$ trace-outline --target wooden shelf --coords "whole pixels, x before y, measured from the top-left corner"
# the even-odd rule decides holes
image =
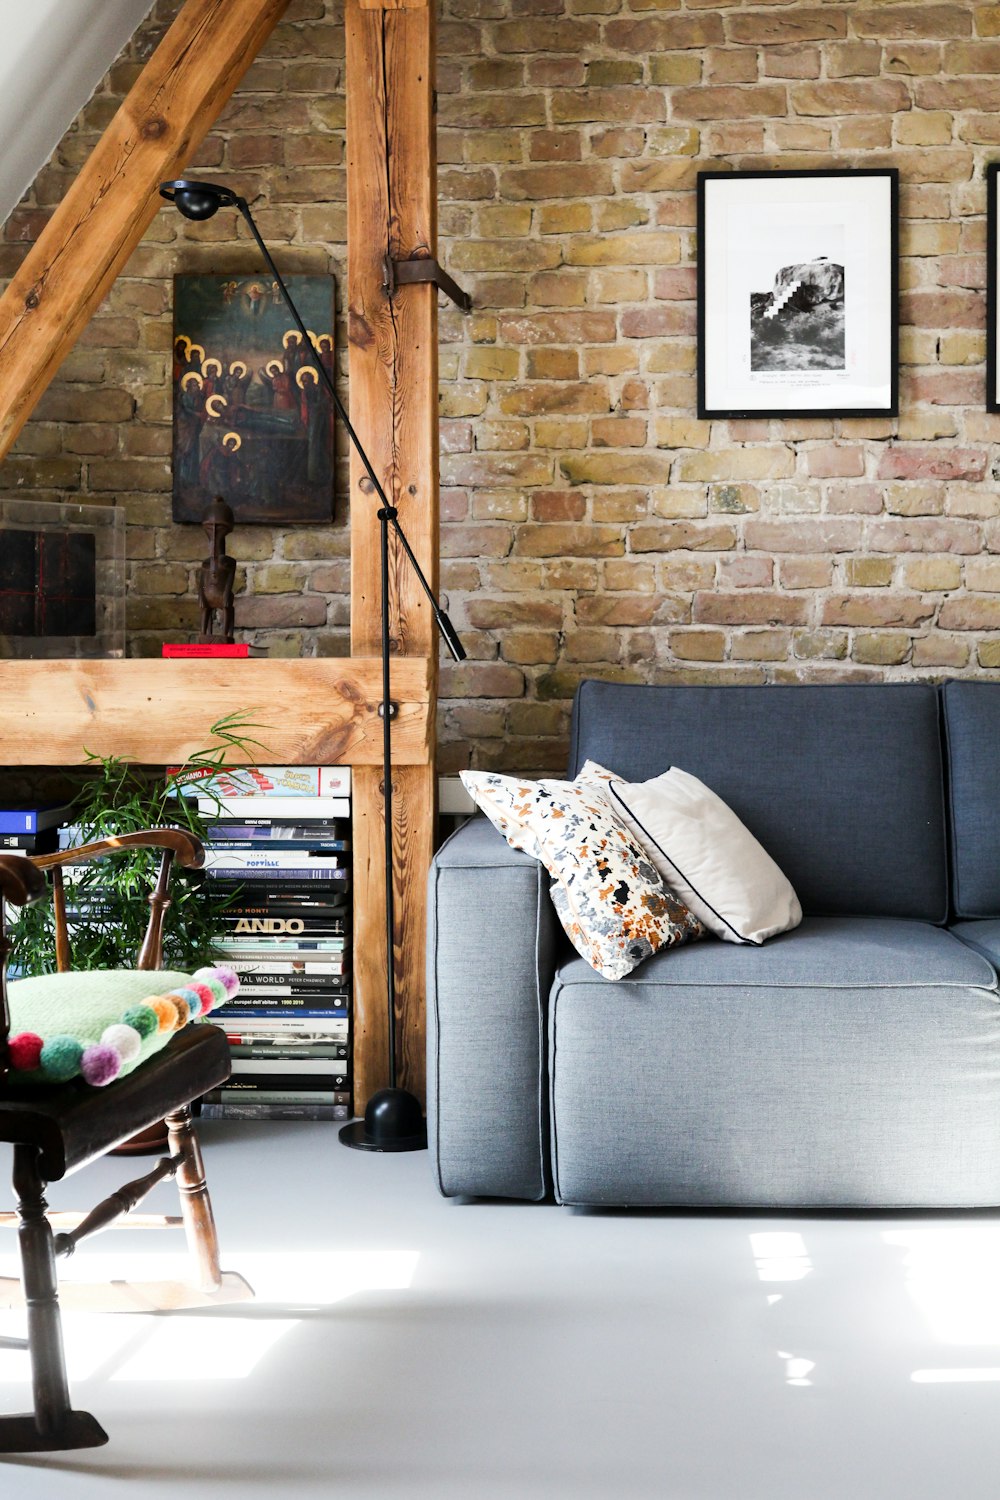
[[[241,713],[255,726],[247,732],[263,744],[247,758],[268,763],[382,765],[381,662],[371,658],[327,659],[196,660],[0,661],[0,765],[79,765],[91,754],[117,755],[150,765],[176,763],[213,746],[211,726],[227,714]],[[392,692],[399,709],[392,731],[394,764],[427,765],[431,759],[430,664],[413,656],[392,663]]]

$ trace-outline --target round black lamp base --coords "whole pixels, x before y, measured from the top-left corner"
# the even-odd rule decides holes
[[[343,1144],[356,1149],[378,1152],[400,1152],[427,1149],[427,1132],[419,1101],[410,1092],[396,1088],[387,1088],[377,1092],[369,1099],[363,1119],[349,1123],[339,1130],[339,1139]]]

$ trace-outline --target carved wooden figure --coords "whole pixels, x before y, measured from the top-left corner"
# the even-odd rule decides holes
[[[207,511],[202,523],[211,543],[211,556],[202,563],[199,579],[199,591],[201,640],[207,642],[213,639],[213,616],[217,610],[222,616],[222,643],[232,644],[234,640],[234,608],[233,597],[236,568],[235,560],[225,554],[225,538],[234,528],[233,510],[220,498],[215,499]]]

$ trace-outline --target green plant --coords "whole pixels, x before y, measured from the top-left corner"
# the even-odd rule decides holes
[[[176,795],[177,785],[189,780],[192,771],[216,772],[236,762],[230,757],[235,750],[243,762],[251,749],[266,748],[245,731],[258,727],[239,714],[228,715],[213,724],[210,731],[218,745],[191,755],[178,775],[164,777],[117,756],[104,757],[86,752],[91,771],[71,802],[71,821],[79,836],[74,843],[94,842],[112,835],[165,826],[180,827],[203,839],[216,814],[202,815],[194,801]],[[73,964],[81,969],[134,967],[149,915],[147,898],[155,876],[158,850],[136,850],[65,868],[67,906],[80,909],[72,934]],[[171,878],[171,905],[164,931],[164,962],[167,967],[192,970],[220,956],[215,945],[226,900],[210,897],[204,876],[175,864]],[[51,972],[55,969],[54,917],[50,898],[20,910],[10,924],[12,974],[31,975]]]

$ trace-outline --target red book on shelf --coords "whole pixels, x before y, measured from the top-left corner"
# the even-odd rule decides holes
[[[162,644],[162,658],[248,658],[250,653],[249,643],[226,644],[200,643],[181,643],[177,644]]]

